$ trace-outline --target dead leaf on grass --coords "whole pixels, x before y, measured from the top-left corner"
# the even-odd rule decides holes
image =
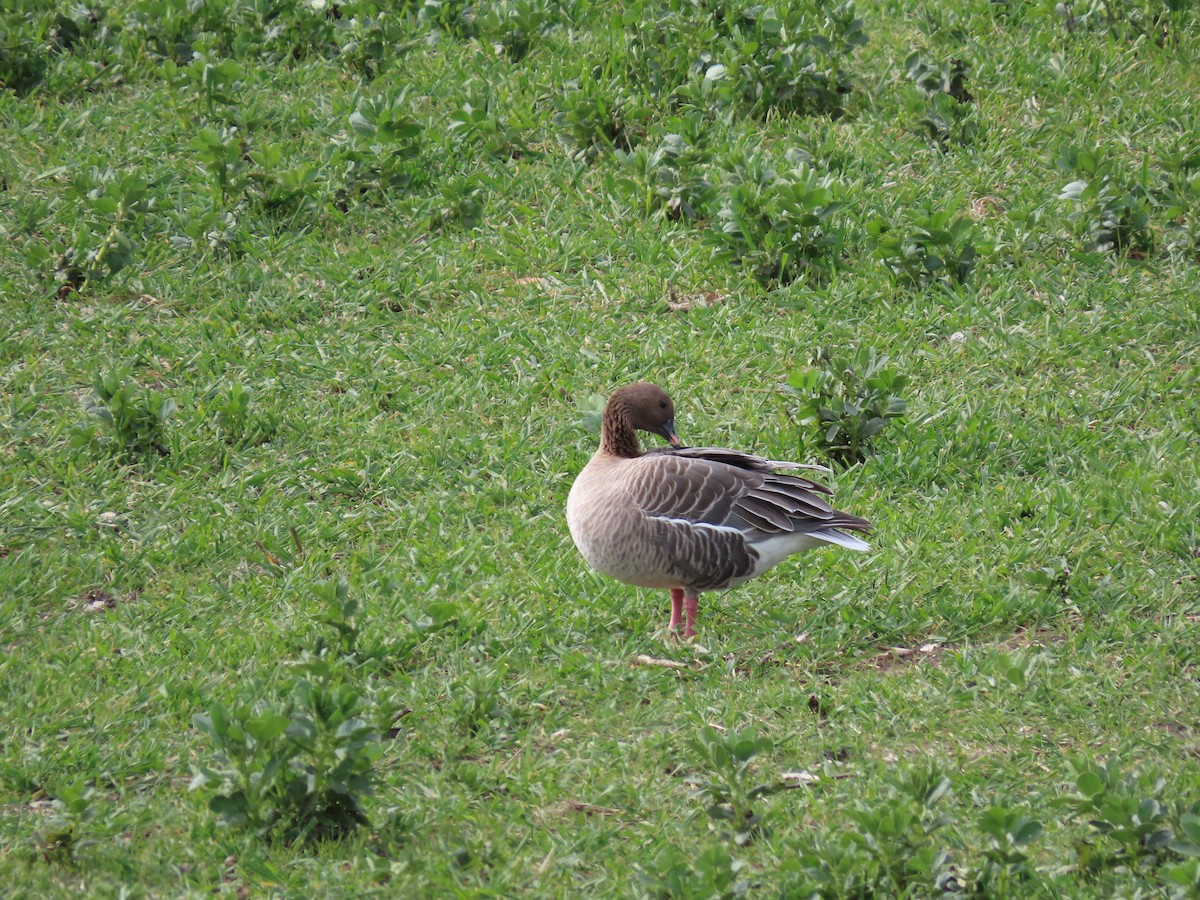
[[[556,278],[545,276],[529,275],[527,276],[515,276],[511,279],[515,285],[540,287],[548,290],[552,290],[562,286],[562,282]]]
[[[842,773],[819,775],[803,770],[781,772],[780,782],[784,788],[790,789],[808,786],[826,780],[842,780],[854,777],[854,773]]]
[[[797,787],[809,785],[821,781],[821,777],[810,772],[809,771],[790,771],[781,773],[780,780],[788,787]]]
[[[997,214],[1003,210],[1003,204],[1000,198],[992,196],[985,196],[974,199],[970,204],[969,209],[969,214],[972,218],[977,220],[990,217]]]
[[[25,806],[26,810],[32,813],[43,814],[48,814],[55,811],[56,808],[54,802],[44,790],[39,789],[31,797]]]
[[[605,807],[582,801],[565,800],[544,808],[537,812],[538,817],[542,819],[567,816],[573,814],[582,814],[586,816],[593,816],[612,817],[620,814],[621,810]]]
[[[677,670],[687,670],[691,667],[688,664],[672,660],[652,657],[646,654],[640,654],[632,660],[631,665],[636,666],[656,667],[667,668]]]
[[[869,659],[869,664],[879,671],[884,672],[893,670],[902,666],[926,662],[936,664],[941,653],[946,649],[945,645],[934,643],[926,643],[917,648],[899,647],[888,648]]]
[[[100,612],[116,608],[117,598],[103,589],[93,588],[77,596],[69,602],[72,607],[90,613]]]
[[[579,801],[568,801],[565,806],[569,811],[578,812],[588,815],[613,816],[619,814],[619,810]]]
[[[727,300],[726,296],[714,291],[707,291],[689,294],[682,294],[671,288],[667,294],[665,299],[669,309],[674,312],[686,312],[696,308],[711,307],[723,304]]]

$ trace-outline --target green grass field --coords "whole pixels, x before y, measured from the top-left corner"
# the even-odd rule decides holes
[[[800,0],[606,3],[304,2],[127,0],[89,7],[18,0],[0,19],[0,889],[6,896],[915,897],[1199,897],[1200,883],[1200,17],[1189,3],[1022,0],[916,4],[860,0],[856,12]],[[702,596],[700,637],[686,644],[665,637],[668,597],[589,574],[570,542],[562,512],[571,481],[596,446],[580,408],[628,380],[652,379],[674,394],[682,439],[809,462],[828,458],[788,379],[822,367],[821,350],[842,361],[874,349],[905,379],[906,416],[889,423],[860,461],[832,466],[837,505],[875,523],[871,554],[810,553],[733,592]]]

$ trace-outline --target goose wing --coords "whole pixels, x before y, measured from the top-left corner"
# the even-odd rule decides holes
[[[644,455],[648,466],[637,496],[638,506],[647,514],[685,521],[694,524],[738,529],[748,541],[760,540],[779,534],[842,527],[865,532],[869,527],[864,519],[834,510],[820,495],[832,495],[831,488],[803,476],[776,473],[779,468],[790,471],[825,468],[775,460],[724,448],[662,449]]]
[[[817,535],[841,527],[864,531],[869,527],[865,520],[835,510],[818,495],[832,493],[827,487],[803,477],[775,474],[774,468],[802,469],[807,467],[793,463],[782,463],[724,448],[689,448],[645,454],[630,493],[637,506],[653,525],[656,537],[679,566],[680,573],[697,585],[719,586],[752,573],[758,557],[754,544],[782,534],[805,533]]]
[[[643,456],[628,487],[630,496],[650,527],[654,543],[669,567],[670,574],[684,585],[700,590],[724,587],[736,579],[748,578],[754,571],[757,555],[750,547],[742,528],[730,520],[730,513],[752,484],[764,478],[760,473],[690,455],[656,453]]]
[[[726,448],[708,447],[660,447],[644,453],[644,457],[667,456],[688,459],[695,459],[721,463],[745,470],[766,473],[778,470],[809,470],[827,472],[831,471],[825,466],[772,460],[754,454]],[[829,489],[815,482],[810,482],[813,489],[826,493],[832,493]]]

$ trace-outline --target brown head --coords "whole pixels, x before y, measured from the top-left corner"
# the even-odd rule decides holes
[[[649,383],[641,382],[621,387],[613,393],[605,408],[602,421],[601,448],[621,457],[637,457],[641,452],[635,430],[641,430],[662,436],[674,447],[680,447],[681,443],[674,429],[674,407],[670,397],[661,388]]]

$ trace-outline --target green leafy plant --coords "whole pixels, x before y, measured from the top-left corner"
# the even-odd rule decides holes
[[[479,34],[498,48],[511,62],[518,62],[525,58],[540,39],[548,32],[555,22],[555,10],[547,0],[498,0],[498,2],[483,4],[477,22]]]
[[[1159,188],[1155,192],[1156,202],[1164,208],[1163,217],[1168,223],[1165,236],[1166,250],[1194,261],[1200,261],[1200,151],[1170,153],[1162,162]]]
[[[715,189],[704,173],[701,165],[707,161],[708,153],[688,142],[683,134],[670,133],[653,149],[645,145],[630,153],[617,152],[622,168],[622,176],[617,179],[616,187],[632,199],[636,209],[647,214],[660,210],[671,220],[692,220],[702,217],[704,211],[715,197]]]
[[[83,838],[89,824],[98,818],[97,792],[94,786],[82,780],[57,782],[48,787],[47,793],[51,798],[52,814],[38,831],[34,840],[37,850],[45,862],[59,864],[72,862],[78,849],[92,842]]]
[[[652,113],[644,99],[620,80],[606,75],[600,66],[568,83],[560,94],[556,95],[553,122],[562,143],[572,151],[573,158],[590,162],[603,153],[618,149],[629,151],[640,142]]]
[[[260,411],[252,390],[240,382],[234,381],[223,389],[213,404],[213,417],[221,439],[228,445],[243,449],[270,441],[277,434],[280,420],[277,412],[272,409]]]
[[[825,832],[812,832],[802,838],[793,857],[783,862],[780,868],[786,876],[783,896],[812,898],[869,897],[874,895],[874,866],[868,853],[845,831],[831,833]]]
[[[324,606],[319,621],[333,630],[336,639],[330,642],[319,636],[315,645],[315,653],[319,658],[327,650],[335,651],[344,658],[354,659],[358,651],[359,640],[362,630],[359,615],[360,609],[358,600],[351,595],[349,583],[346,578],[332,578],[313,586],[313,596]]]
[[[722,21],[723,40],[712,50],[711,63],[705,69],[700,94],[718,102],[736,106],[763,117],[771,112],[837,116],[854,82],[849,58],[868,40],[852,3],[812,5],[786,2],[774,5],[740,4],[725,12]]]
[[[113,46],[113,35],[106,23],[107,13],[102,7],[79,4],[68,6],[12,0],[0,12],[0,91],[12,91],[15,96],[24,97],[41,87],[49,95],[70,95],[84,88],[92,91],[121,70],[118,53]],[[88,71],[90,61],[103,59],[106,71]]]
[[[375,765],[383,751],[378,730],[368,719],[394,716],[392,707],[380,708],[379,694],[356,681],[354,661],[358,638],[357,605],[348,605],[348,588],[342,580],[318,586],[317,596],[324,601],[339,635],[335,646],[320,646],[290,664],[298,677],[264,697],[266,685],[251,686],[230,704],[216,703],[192,718],[196,727],[211,739],[215,751],[209,764],[196,765],[190,789],[210,791],[209,808],[224,826],[251,829],[270,838],[319,840],[344,837],[368,821],[362,802],[374,791]]]
[[[208,806],[226,826],[249,827],[265,834],[280,830],[287,840],[299,837],[325,838],[343,836],[367,821],[360,803],[371,787],[370,771],[378,749],[376,733],[361,719],[361,697],[347,685],[335,687],[305,679],[296,683],[291,696],[282,702],[252,701],[247,695],[230,706],[218,703],[194,717],[194,725],[208,735],[217,749],[212,765],[198,767],[190,786],[194,790],[217,785]]]
[[[225,207],[233,195],[241,195],[249,183],[246,173],[245,155],[246,149],[235,127],[218,129],[205,127],[189,143],[209,178],[214,207]]]
[[[1019,809],[997,805],[988,809],[979,820],[979,827],[988,840],[988,845],[983,851],[984,860],[978,871],[976,882],[977,889],[984,895],[999,896],[1011,893],[1017,885],[1033,877],[1034,871],[1030,865],[1027,849],[1042,833],[1042,823],[1028,817]]]
[[[1114,756],[1101,765],[1088,758],[1074,759],[1070,764],[1073,771],[1075,793],[1064,798],[1064,804],[1074,817],[1086,818],[1096,833],[1109,845],[1116,845],[1113,854],[1097,853],[1085,844],[1077,847],[1081,867],[1093,868],[1120,860],[1136,867],[1144,861],[1158,861],[1170,850],[1174,838],[1169,811],[1162,799],[1167,780],[1152,769],[1138,769],[1125,774],[1118,757]]]
[[[457,39],[466,39],[476,36],[477,14],[475,5],[469,0],[425,0],[419,11],[419,19],[431,29]]]
[[[1034,686],[1037,669],[1046,669],[1049,665],[1047,655],[1022,651],[1015,651],[1011,653],[1002,653],[997,655],[994,660],[996,673],[1010,686],[1019,692],[1028,694]]]
[[[260,17],[261,31],[255,37],[255,45],[246,48],[268,64],[284,59],[306,59],[313,56],[328,57],[337,45],[336,27],[353,10],[373,11],[375,5],[369,0],[358,2],[354,0],[308,0],[302,3],[277,5],[255,9]]]
[[[460,729],[472,738],[486,734],[496,723],[503,723],[509,719],[503,688],[505,670],[502,666],[481,668],[454,682],[450,687],[449,713]]]
[[[372,0],[353,0],[340,6],[338,15],[331,17],[339,46],[338,59],[364,81],[374,81],[418,43],[406,33],[402,16],[398,15],[403,9],[404,4],[389,4]]]
[[[721,205],[714,225],[705,235],[717,259],[747,270],[764,286],[786,284],[801,278],[820,281],[837,265],[843,242],[843,230],[837,215],[843,207],[836,194],[836,183],[831,177],[815,173],[804,160],[795,162],[789,170],[778,174],[764,155],[756,153],[736,156],[727,163],[727,172],[720,189]]]
[[[1150,223],[1151,196],[1147,186],[1147,171],[1139,181],[1132,181],[1122,173],[1115,162],[1099,147],[1088,149],[1067,146],[1060,156],[1059,167],[1061,171],[1079,176],[1062,188],[1058,199],[1072,204],[1074,209],[1070,217],[1087,250],[1141,258],[1152,254],[1155,248],[1155,239]]]
[[[238,103],[244,98],[244,74],[242,68],[236,60],[227,58],[197,58],[188,64],[181,66],[171,59],[164,60],[161,69],[163,77],[175,83],[181,91],[192,97],[199,97],[202,104],[207,121],[211,122],[236,120]]]
[[[276,143],[266,143],[260,146],[252,147],[244,155],[252,167],[245,173],[251,196],[265,212],[278,216],[293,215],[305,210],[312,211],[318,207],[316,200],[322,188],[317,168],[308,162],[300,161],[295,165],[289,167],[284,146]]]
[[[889,366],[889,356],[876,354],[874,349],[860,350],[845,362],[835,361],[828,350],[822,348],[808,368],[794,370],[788,378],[788,386],[801,400],[795,415],[800,424],[814,427],[817,444],[832,457],[844,463],[863,461],[888,422],[903,416],[907,404],[901,393],[907,382],[907,377]]]
[[[483,220],[484,203],[486,198],[485,187],[478,177],[471,176],[453,176],[441,182],[438,188],[439,196],[434,202],[433,209],[429,217],[429,229],[439,231],[469,231],[480,226]]]
[[[214,253],[236,258],[244,253],[248,235],[233,210],[215,208],[206,205],[195,207],[177,212],[176,232],[169,237],[170,242],[183,251],[206,248]]]
[[[761,832],[763,816],[757,807],[757,800],[783,789],[778,782],[761,783],[752,776],[751,763],[757,755],[773,750],[772,743],[752,728],[722,732],[706,724],[689,743],[689,748],[699,757],[704,771],[690,776],[688,780],[693,786],[692,796],[707,802],[705,813],[716,822],[731,829],[728,834],[738,846],[746,844]]]
[[[942,4],[924,4],[916,8],[913,17],[913,23],[919,31],[928,40],[930,47],[947,48],[962,48],[970,42],[972,30],[963,10],[959,7]]]
[[[954,146],[969,146],[977,141],[979,129],[974,113],[973,107],[955,100],[947,94],[938,93],[917,104],[917,128],[940,150],[945,151]]]
[[[415,145],[425,130],[409,116],[406,110],[403,95],[390,98],[381,96],[364,100],[350,118],[350,123],[354,131],[359,137],[385,146],[397,145],[391,148],[394,155],[407,159],[416,153]]]
[[[1168,884],[1174,887],[1177,892],[1173,895],[1182,898],[1192,898],[1200,894],[1200,858],[1192,857],[1180,863],[1166,867],[1164,872]]]
[[[226,58],[237,59],[251,56],[264,46],[264,39],[269,39],[271,30],[258,14],[260,10],[269,12],[271,8],[228,1],[182,4],[169,0],[133,0],[124,19],[125,26],[151,57],[172,60],[180,66],[190,65],[198,61]]]
[[[500,159],[515,159],[523,155],[527,149],[521,130],[505,115],[498,113],[488,98],[465,101],[462,106],[450,114],[447,127],[450,132],[482,149],[487,156]]]
[[[713,54],[722,37],[715,15],[699,7],[677,2],[661,6],[631,7],[624,12],[622,22],[628,36],[623,54],[628,79],[664,106],[675,109],[687,104],[698,112],[709,113],[707,91],[711,91],[712,82],[704,79],[706,71],[714,62]]]
[[[942,61],[921,51],[913,51],[904,62],[907,77],[919,90],[910,105],[917,120],[918,128],[935,146],[944,151],[954,145],[966,146],[975,142],[979,129],[973,114],[972,96],[965,85],[971,68],[963,59],[955,57]]]
[[[1171,850],[1183,856],[1195,858],[1200,857],[1200,803],[1178,814],[1174,838],[1170,845]]]
[[[5,46],[0,46],[0,90],[10,90],[18,97],[25,97],[43,83],[48,68],[46,49],[27,35]]]
[[[601,431],[603,412],[608,398],[596,392],[578,400],[577,406],[580,413],[580,423],[585,430],[594,435],[599,435]]]
[[[970,72],[970,66],[961,58],[952,58],[942,61],[931,58],[928,54],[920,51],[914,51],[904,60],[904,66],[908,79],[925,94],[930,96],[944,94],[960,104],[971,103],[974,99],[965,85]]]
[[[371,636],[362,605],[351,593],[348,581],[340,576],[316,583],[311,590],[319,605],[315,622],[329,630],[318,634],[313,638],[310,650],[305,650],[302,659],[335,659],[359,676],[372,675],[388,665],[403,652],[393,640],[389,632],[387,637],[381,639]],[[304,554],[298,536],[293,533],[297,561]],[[371,701],[380,706],[373,694]]]
[[[745,868],[744,862],[732,858],[726,848],[719,844],[706,849],[693,858],[668,844],[649,865],[639,865],[639,880],[649,896],[659,898],[703,897],[712,900],[733,900],[746,894],[753,884],[750,880],[741,876]]]
[[[1180,14],[1189,9],[1188,0],[1064,0],[1060,2],[1035,4],[1036,12],[1059,18],[1068,33],[1107,32],[1114,37],[1135,40],[1142,37],[1151,37],[1160,47],[1178,41],[1178,26],[1181,20]]]
[[[934,808],[950,791],[951,783],[937,767],[928,765],[891,777],[874,799],[858,801],[846,814],[846,824],[833,833],[815,832],[802,838],[796,857],[784,867],[792,873],[786,895],[813,897],[896,897],[939,896],[961,890],[948,850],[938,833],[954,823],[950,815],[937,813]]]
[[[165,425],[177,409],[176,402],[159,391],[142,388],[124,368],[97,372],[93,385],[94,393],[85,396],[83,401],[86,412],[105,427],[117,455],[123,458],[144,458],[153,452],[162,457],[170,454]],[[87,437],[87,433],[79,433],[80,442]]]
[[[879,869],[875,879],[877,890],[895,896],[911,895],[915,888],[945,890],[952,875],[949,852],[936,838],[936,833],[952,822],[950,815],[934,813],[934,807],[950,792],[951,782],[935,765],[904,772],[892,794],[873,804],[861,802],[847,814],[854,825],[848,829],[848,838],[867,852]]]
[[[139,174],[129,173],[119,176],[111,169],[91,168],[78,174],[72,179],[71,188],[78,204],[72,236],[67,244],[30,239],[24,246],[26,261],[32,268],[44,272],[53,269],[54,277],[61,283],[60,296],[82,289],[85,284],[102,283],[133,262],[135,249],[132,233],[142,225],[143,215],[154,206],[147,182]]]
[[[343,207],[348,197],[368,197],[379,203],[393,193],[414,188],[426,182],[427,174],[419,162],[424,128],[409,116],[403,94],[388,98],[380,96],[362,101],[349,120],[355,136],[353,144],[335,147],[331,159],[332,169],[340,172],[344,185],[339,193]]]
[[[854,52],[866,42],[866,35],[852,3],[818,5],[789,1],[767,5],[745,2],[697,4],[676,0],[658,8],[628,10],[623,19],[629,34],[625,56],[632,80],[651,94],[678,108],[688,107],[728,119],[747,114],[763,117],[774,114],[839,115],[855,80],[850,64]]]
[[[900,226],[894,226],[880,218],[868,223],[867,230],[875,249],[875,253],[899,284],[914,287],[923,287],[933,284],[949,285],[966,283],[974,269],[979,257],[991,248],[982,238],[978,226],[969,217],[960,214],[963,202],[961,195],[948,198],[940,208],[930,199],[904,212]]]

